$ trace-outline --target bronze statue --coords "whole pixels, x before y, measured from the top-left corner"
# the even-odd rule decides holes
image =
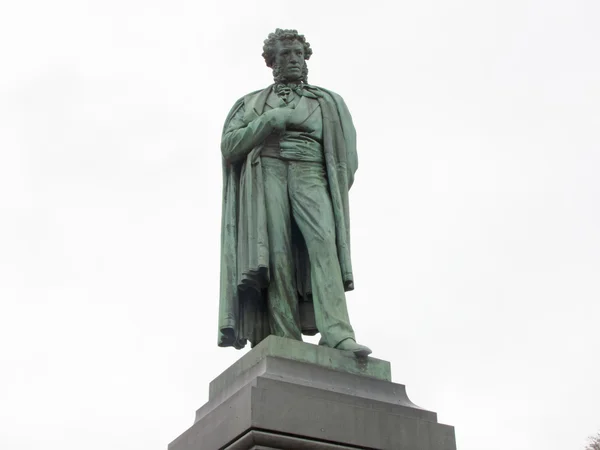
[[[278,29],[264,41],[263,54],[267,66],[273,69],[274,83],[265,89],[250,93],[236,102],[227,117],[222,134],[223,186],[219,328],[219,345],[242,348],[249,339],[253,347],[270,334],[300,340],[302,335],[322,334],[320,344],[352,352],[360,358],[370,354],[371,349],[357,343],[348,315],[345,292],[354,289],[350,250],[348,191],[352,185],[357,167],[356,135],[350,114],[342,98],[334,92],[308,84],[306,62],[312,54],[310,44],[295,30]]]

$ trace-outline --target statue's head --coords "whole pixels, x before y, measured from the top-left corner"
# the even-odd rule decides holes
[[[268,37],[264,42],[263,51],[263,56],[267,66],[273,69],[273,74],[275,82],[307,82],[308,71],[306,62],[312,54],[312,50],[309,44],[303,35],[298,34],[297,30],[286,30],[277,28],[274,33],[270,33]]]

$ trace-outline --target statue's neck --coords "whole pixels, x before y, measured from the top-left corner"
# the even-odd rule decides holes
[[[274,80],[275,84],[295,85],[299,85],[304,84],[304,81],[301,79],[290,80],[286,79],[276,79]]]

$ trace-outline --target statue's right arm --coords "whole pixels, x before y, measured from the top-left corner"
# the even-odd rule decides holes
[[[222,155],[228,163],[235,163],[242,159],[255,147],[264,141],[269,135],[285,126],[282,122],[280,112],[275,109],[267,111],[247,124],[244,120],[244,106],[241,106],[227,125],[222,137],[221,146]]]

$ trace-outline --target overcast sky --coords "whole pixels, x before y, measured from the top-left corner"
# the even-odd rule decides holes
[[[9,450],[165,450],[168,443],[192,425],[195,410],[207,400],[208,383],[245,352],[216,347],[221,193],[220,133],[225,116],[237,98],[271,83],[271,74],[261,57],[263,39],[277,27],[299,29],[313,46],[309,81],[342,94],[351,110],[358,133],[359,169],[351,195],[352,238],[356,288],[347,298],[358,340],[374,348],[373,356],[391,361],[393,381],[404,384],[412,401],[439,414],[440,421],[455,426],[459,450],[582,450],[587,436],[600,430],[600,170],[600,3],[596,0],[319,1],[85,0],[5,0],[0,11],[0,448]]]

